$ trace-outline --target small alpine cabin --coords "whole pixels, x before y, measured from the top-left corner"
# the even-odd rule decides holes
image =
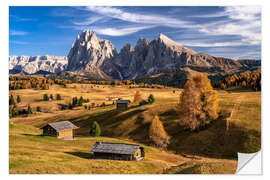
[[[50,123],[41,128],[43,131],[43,135],[46,136],[52,136],[56,137],[60,139],[71,140],[74,138],[74,129],[78,129],[79,128],[70,122],[68,121],[62,121],[60,122]]]
[[[145,154],[144,149],[144,147],[134,144],[116,143],[100,142],[96,142],[93,147],[92,146],[91,152],[93,152],[93,156],[94,158],[103,159],[123,160],[131,161],[135,160],[138,161],[144,158]]]
[[[116,101],[116,106],[118,110],[124,110],[128,108],[128,104],[130,103],[130,100],[124,100],[120,98]]]

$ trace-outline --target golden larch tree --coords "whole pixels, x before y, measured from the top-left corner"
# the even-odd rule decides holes
[[[142,94],[141,91],[136,91],[136,93],[135,93],[133,102],[136,103],[141,102],[139,101],[143,100]]]
[[[149,128],[149,137],[151,144],[152,144],[158,147],[165,148],[166,148],[169,143],[169,137],[166,132],[162,123],[159,119],[158,116],[155,116]]]
[[[211,84],[209,79],[203,74],[192,76],[185,84],[183,92],[180,96],[180,118],[179,123],[187,129],[193,131],[205,126],[218,117],[218,99],[216,91],[213,88]]]

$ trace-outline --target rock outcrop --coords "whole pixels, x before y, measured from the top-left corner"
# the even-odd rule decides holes
[[[106,74],[102,71],[100,67],[104,64],[106,64],[106,61],[110,61],[117,53],[116,49],[115,48],[109,40],[104,40],[97,37],[95,33],[93,33],[88,30],[87,30],[78,35],[78,36],[69,53],[67,57],[68,59],[68,63],[67,70],[70,71],[76,71],[81,74],[88,74],[91,76],[95,76],[98,78],[108,78]]]
[[[34,74],[39,72],[56,73],[60,72],[66,69],[68,61],[66,57],[62,56],[51,56],[45,55],[47,56],[10,56],[9,59],[9,70],[12,71],[19,72],[23,72],[29,74]]]

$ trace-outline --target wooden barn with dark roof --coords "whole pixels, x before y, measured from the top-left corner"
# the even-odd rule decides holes
[[[72,140],[74,137],[74,129],[75,129],[79,128],[70,122],[68,121],[62,121],[60,122],[50,123],[41,128],[43,131],[43,135],[48,136],[54,136],[58,138],[63,139]]]
[[[145,154],[144,149],[142,146],[134,144],[116,143],[100,142],[96,142],[93,147],[92,146],[91,152],[93,152],[93,157],[96,158],[106,159],[123,160],[127,160],[131,161],[134,160],[138,161],[144,158]]]
[[[122,110],[124,110],[128,108],[128,104],[130,103],[130,100],[124,100],[120,98],[116,101],[116,105],[117,109]]]

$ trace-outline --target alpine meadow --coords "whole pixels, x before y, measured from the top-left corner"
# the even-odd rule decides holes
[[[149,7],[112,7],[106,6],[72,7],[10,6],[9,83],[9,174],[235,174],[237,167],[238,153],[254,153],[261,150],[261,67],[260,44],[260,9],[256,6],[214,7]],[[252,18],[252,22],[246,16]]]

